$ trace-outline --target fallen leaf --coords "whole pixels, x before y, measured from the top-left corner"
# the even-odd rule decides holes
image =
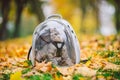
[[[10,75],[10,80],[25,80],[21,77],[22,75],[21,71],[17,71],[19,72],[16,72]]]
[[[91,69],[87,67],[77,67],[75,72],[76,74],[80,74],[84,76],[89,76],[89,77],[97,75],[96,74],[96,70]]]

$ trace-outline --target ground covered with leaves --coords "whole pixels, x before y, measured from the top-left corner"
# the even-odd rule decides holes
[[[114,35],[105,37],[100,35],[85,35],[79,37],[80,41],[81,52],[80,57],[81,61],[80,63],[70,67],[59,67],[54,65],[50,62],[46,63],[44,62],[40,63],[36,62],[36,66],[33,68],[30,61],[27,60],[27,54],[29,49],[31,45],[31,37],[29,37],[21,39],[17,39],[2,41],[0,43],[0,80],[120,80],[120,35]]]

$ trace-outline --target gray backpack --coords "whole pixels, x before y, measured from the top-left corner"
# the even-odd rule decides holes
[[[47,62],[50,61],[54,64],[60,66],[70,66],[76,64],[80,62],[80,49],[78,40],[74,31],[70,24],[59,15],[55,14],[54,14],[50,16],[45,20],[45,21],[38,25],[34,31],[33,35],[32,46],[29,51],[28,55],[28,59],[32,60],[31,61],[33,66],[35,66],[35,61],[41,62],[43,61]]]

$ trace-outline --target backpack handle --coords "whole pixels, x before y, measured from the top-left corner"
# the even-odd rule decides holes
[[[62,16],[58,14],[54,14],[50,16],[46,19],[58,18],[61,19],[62,17]]]

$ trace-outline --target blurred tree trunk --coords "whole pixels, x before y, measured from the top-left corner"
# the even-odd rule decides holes
[[[20,24],[22,12],[24,8],[25,3],[26,5],[27,0],[15,0],[16,6],[17,7],[16,10],[16,19],[15,24],[14,37],[19,37],[20,35]]]
[[[32,11],[36,14],[39,21],[40,22],[41,22],[45,19],[41,5],[42,5],[42,2],[39,0],[31,0],[28,2],[30,2],[32,9]]]
[[[38,0],[15,0],[16,6],[17,7],[16,12],[16,19],[15,24],[14,37],[19,37],[20,35],[20,23],[22,12],[24,8],[24,5],[28,2],[29,2],[33,10],[32,11],[37,15],[39,22],[40,22],[44,20],[44,17],[41,6],[42,4],[42,2]]]
[[[12,0],[2,0],[0,1],[1,3],[1,11],[3,20],[0,28],[0,40],[3,40],[7,38],[7,25],[8,19],[10,8],[10,1]]]
[[[81,26],[80,31],[84,33],[85,33],[85,28],[83,23],[85,18],[87,5],[87,0],[79,0],[80,6],[81,11],[82,9],[82,15]]]
[[[115,13],[116,22],[116,26],[117,32],[120,32],[120,0],[115,0],[115,6],[116,10]]]
[[[97,28],[96,29],[99,29],[99,13],[98,4],[99,4],[101,0],[79,0],[80,6],[81,11],[82,9],[82,18],[80,31],[85,33],[86,31],[85,32],[86,28],[85,30],[84,25],[83,23],[86,16],[86,14],[89,6],[90,7],[93,9],[96,19],[97,24]],[[96,30],[96,31],[97,31],[98,30]]]

